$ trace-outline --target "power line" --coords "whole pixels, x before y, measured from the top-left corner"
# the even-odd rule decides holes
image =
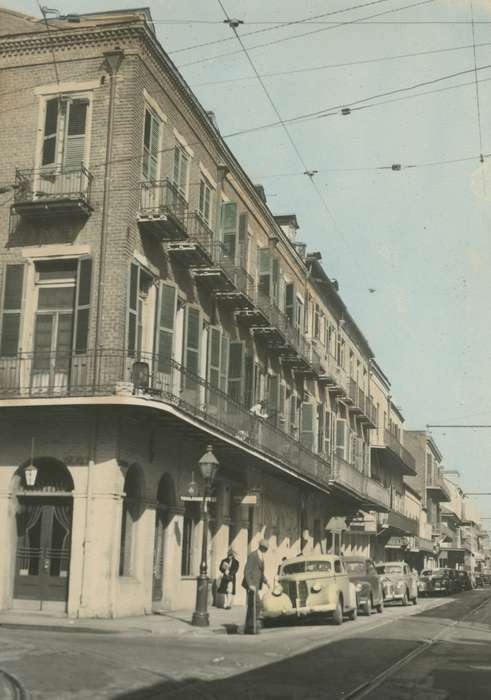
[[[327,64],[290,70],[267,73],[262,74],[262,78],[268,78],[319,71],[336,68],[341,68],[402,59],[423,56],[469,49],[473,48],[473,43],[468,45],[423,51],[369,59],[333,64]],[[253,80],[253,76],[245,76],[247,77],[231,78],[214,81],[209,81],[201,83],[191,83],[193,88]],[[476,44],[476,47],[480,47],[491,46],[491,42]]]
[[[335,15],[362,8],[379,3],[388,2],[388,0],[374,0],[371,2],[355,5],[350,7],[305,18],[299,20],[295,20],[282,23],[274,23],[274,26],[243,33],[242,38],[249,36],[272,31],[289,26],[305,23],[309,23],[313,20],[323,17]],[[235,37],[228,37],[180,48],[169,52],[170,55],[208,46],[220,44],[226,42],[233,41]],[[247,24],[251,24],[249,21]]]
[[[406,9],[429,4],[436,0],[421,0],[417,2],[397,8],[361,18],[338,23],[330,26],[315,30],[277,39],[269,42],[248,47],[249,52],[260,48],[274,46],[284,42],[323,32],[361,22],[364,20],[373,18],[388,14],[402,11]],[[182,68],[225,57],[241,54],[243,51],[232,51],[204,58],[180,65],[179,68]]]
[[[475,98],[476,102],[476,111],[479,140],[479,144],[481,156],[481,162],[484,162],[484,158],[482,154],[483,148],[483,144],[481,120],[480,98],[479,91],[479,82],[477,76],[477,62],[476,51],[475,30],[473,6],[472,0],[470,0],[470,4],[472,24],[473,57],[474,61]],[[481,169],[482,180],[483,184],[483,193],[486,194],[486,181],[484,169]]]
[[[44,23],[45,24],[50,43],[51,50],[52,56],[52,60],[56,78],[57,84],[60,84],[59,76],[54,47],[53,45],[51,32],[47,18],[47,8],[41,6],[39,0],[37,0],[38,7],[43,17]]]

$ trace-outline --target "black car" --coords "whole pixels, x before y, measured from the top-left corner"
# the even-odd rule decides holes
[[[468,572],[463,570],[456,571],[459,589],[463,591],[472,590],[472,582],[470,576]]]
[[[343,562],[351,583],[355,584],[358,609],[362,611],[365,615],[370,615],[374,607],[380,614],[383,610],[384,604],[384,597],[382,584],[376,568],[371,560],[361,557],[344,557]]]
[[[446,595],[454,593],[457,589],[457,582],[455,574],[451,569],[445,568],[442,568],[433,570],[431,580],[431,592],[435,594],[446,594]]]

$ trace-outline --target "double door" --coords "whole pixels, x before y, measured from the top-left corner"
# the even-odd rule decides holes
[[[48,607],[50,602],[66,603],[68,596],[69,572],[72,520],[72,502],[70,498],[56,497],[51,498],[39,497],[19,497],[20,511],[17,516],[17,541],[14,598],[38,602],[40,609]]]

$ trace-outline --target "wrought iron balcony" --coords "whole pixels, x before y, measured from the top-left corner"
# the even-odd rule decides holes
[[[90,193],[93,176],[86,167],[82,164],[76,169],[65,170],[58,167],[16,170],[14,201],[12,208],[18,215],[28,218],[51,217],[71,215],[89,216],[92,211],[90,200]]]
[[[388,513],[379,515],[381,530],[380,534],[394,532],[394,531],[399,532],[405,535],[418,535],[419,524],[417,518],[411,518],[410,516],[396,508],[392,508]]]
[[[332,482],[333,489],[343,494],[349,494],[360,499],[360,507],[371,510],[388,511],[390,508],[390,493],[384,486],[373,479],[364,472],[361,471],[338,455],[334,455],[333,459]]]
[[[112,396],[145,400],[147,406],[151,400],[154,409],[161,405],[163,410],[174,415],[178,425],[182,424],[205,433],[211,430],[221,432],[235,448],[253,450],[257,459],[272,459],[284,465],[292,472],[308,478],[313,482],[329,488],[336,488],[369,510],[382,510],[388,507],[389,494],[378,484],[352,466],[338,461],[334,466],[320,455],[311,451],[271,422],[251,413],[249,408],[235,401],[210,383],[173,361],[148,353],[129,354],[125,351],[102,349],[83,353],[24,353],[16,356],[0,358],[0,400],[25,399],[32,405],[33,400],[44,401],[50,399]],[[185,422],[192,418],[194,428]]]
[[[355,414],[358,415],[361,421],[369,424],[369,427],[376,427],[376,412],[373,402],[370,397],[367,396],[354,379],[349,379],[348,386],[348,391],[345,400],[350,406],[350,411]]]
[[[345,371],[338,363],[335,357],[329,353],[326,353],[322,359],[321,364],[321,373],[319,376],[319,381],[327,386],[329,392],[338,396],[347,397],[349,390],[349,382]]]
[[[156,180],[145,181],[140,184],[140,204],[137,216],[138,225],[142,231],[154,234],[162,241],[183,240],[187,238],[187,228],[186,223],[188,208],[187,200],[179,191],[176,185],[169,180]]]
[[[413,456],[388,429],[380,429],[374,435],[373,441],[371,448],[378,451],[380,460],[386,464],[389,468],[395,464],[403,474],[412,475],[416,475],[416,462]]]
[[[436,500],[442,502],[451,502],[451,496],[440,470],[434,469],[431,474],[427,474],[426,488],[429,493]]]

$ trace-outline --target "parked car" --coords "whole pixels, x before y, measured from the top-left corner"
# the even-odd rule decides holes
[[[410,600],[415,606],[417,604],[418,592],[417,578],[412,572],[408,564],[404,562],[387,562],[378,564],[376,568],[379,574],[389,579],[393,586],[393,595],[392,600],[399,600],[403,606],[407,606]]]
[[[473,587],[472,582],[470,575],[467,571],[463,570],[457,570],[456,572],[459,590],[465,591],[472,590]]]
[[[432,581],[434,570],[430,569],[425,569],[420,572],[418,583],[418,594],[422,597],[431,594],[433,590]]]
[[[271,591],[265,594],[262,600],[262,612],[264,625],[279,619],[297,618],[309,615],[321,615],[332,619],[336,625],[342,624],[344,615],[353,620],[357,617],[356,587],[350,582],[341,558],[336,555],[322,555],[310,556],[306,555],[284,561],[280,567],[277,580]]]
[[[452,594],[458,590],[458,584],[456,574],[452,569],[445,568],[434,569],[432,575],[432,592],[436,594]]]
[[[385,564],[377,564],[375,567],[379,577],[382,586],[384,601],[386,603],[394,600],[394,585],[392,581],[389,576],[384,574],[385,568]]]
[[[361,610],[365,615],[370,615],[374,608],[381,614],[384,606],[384,595],[382,583],[377,571],[372,561],[362,557],[344,557],[343,562],[348,574],[350,581],[355,585],[357,598],[358,610]]]

